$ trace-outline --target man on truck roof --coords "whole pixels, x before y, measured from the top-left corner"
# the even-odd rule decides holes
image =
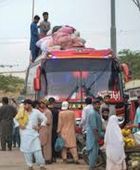
[[[34,62],[38,55],[39,51],[39,49],[36,45],[36,43],[39,39],[38,26],[37,25],[40,19],[41,18],[37,15],[35,16],[34,17],[33,22],[31,24],[30,29],[31,33],[30,44],[30,49],[32,58],[32,62]]]
[[[42,17],[43,15],[43,21],[41,22],[39,28],[40,26],[40,38],[41,38],[45,37],[50,29],[51,25],[49,21],[48,22],[49,14],[48,12],[43,12]]]

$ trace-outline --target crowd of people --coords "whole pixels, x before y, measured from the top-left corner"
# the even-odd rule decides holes
[[[39,165],[41,170],[45,170],[45,164],[50,164],[56,161],[58,157],[62,157],[64,163],[68,162],[67,161],[67,150],[69,150],[73,157],[74,163],[78,165],[78,157],[76,140],[75,129],[75,116],[73,111],[69,110],[69,103],[65,101],[62,103],[62,107],[59,109],[56,107],[54,98],[50,98],[49,100],[43,99],[39,101],[33,101],[29,99],[25,99],[23,103],[21,103],[18,107],[13,106],[8,102],[8,98],[4,97],[2,100],[2,105],[0,109],[0,114],[1,136],[1,145],[2,151],[6,151],[8,145],[8,150],[12,151],[12,147],[18,146],[23,153],[25,158],[26,163],[30,170],[34,169],[33,168],[33,163],[34,161]],[[61,153],[56,152],[55,147],[56,140],[59,135],[64,139],[65,143]]]
[[[70,153],[74,163],[79,165],[79,161],[77,149],[76,135],[75,126],[75,112],[69,109],[69,104],[66,100],[62,102],[61,107],[57,107],[55,99],[52,97],[47,100],[45,98],[38,101],[37,100],[33,101],[29,99],[25,99],[18,107],[15,103],[14,105],[9,104],[7,97],[2,97],[2,105],[0,109],[0,126],[1,134],[0,138],[2,151],[6,151],[7,147],[10,152],[12,147],[16,147],[16,143],[24,155],[26,163],[29,169],[29,170],[33,170],[33,163],[35,162],[39,165],[41,170],[45,170],[45,164],[50,164],[57,161],[57,158],[62,158],[63,163],[67,163],[68,159],[67,157],[67,153]],[[83,131],[86,131],[86,149],[88,154],[89,166],[89,170],[95,170],[96,163],[99,151],[99,144],[103,142],[106,152],[106,170],[126,170],[125,154],[123,138],[119,124],[118,118],[115,110],[109,103],[110,96],[106,95],[103,100],[101,97],[99,97],[93,99],[90,97],[86,97],[85,102],[86,106],[82,109],[82,115],[80,125],[79,125]],[[139,132],[140,124],[140,97],[138,97],[138,101],[139,105],[137,109],[134,124],[131,124],[131,128],[135,128]],[[64,145],[60,152],[57,152],[55,148],[56,142],[60,136],[64,141]],[[130,128],[128,124],[126,128]]]

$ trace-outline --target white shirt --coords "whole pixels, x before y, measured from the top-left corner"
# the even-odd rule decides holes
[[[105,130],[106,130],[107,124],[108,124],[108,120],[103,120],[105,119],[101,118],[102,122],[102,129]]]
[[[31,153],[29,152],[34,152],[40,150],[41,150],[41,146],[39,138],[39,134],[37,130],[34,129],[34,126],[38,126],[38,125],[41,121],[41,126],[46,126],[47,122],[47,119],[45,115],[38,110],[36,109],[32,109],[32,111],[29,115],[29,119],[25,129],[20,129],[21,144],[20,149],[22,152]]]
[[[14,118],[13,120],[14,124],[14,128],[19,127],[19,125],[18,121]]]

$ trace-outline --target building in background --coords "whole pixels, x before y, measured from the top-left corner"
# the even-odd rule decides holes
[[[125,85],[125,90],[127,94],[129,94],[130,101],[131,100],[137,100],[137,96],[140,96],[140,80],[134,80],[127,82]]]

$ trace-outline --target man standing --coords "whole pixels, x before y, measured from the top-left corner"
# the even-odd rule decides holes
[[[89,114],[87,113],[91,111],[89,110],[93,110],[92,99],[91,97],[87,97],[85,100],[85,102],[86,106],[83,108],[82,112],[82,116],[80,124],[80,127],[81,125],[84,131],[85,129],[86,119],[86,115]]]
[[[45,37],[50,29],[51,26],[49,25],[51,25],[49,21],[48,22],[49,13],[48,12],[44,12],[42,15],[43,17],[43,21],[41,22],[39,28],[40,26],[40,38],[41,38]]]
[[[47,164],[51,164],[52,162],[52,115],[51,111],[47,108],[47,104],[48,104],[46,99],[42,99],[40,102],[40,108],[41,110],[47,118],[47,123],[46,127],[40,129],[39,134],[40,134],[40,138],[42,147],[43,155],[45,159],[45,163]]]
[[[6,151],[6,142],[8,145],[8,149],[11,150],[12,150],[12,141],[13,125],[13,119],[17,112],[16,108],[11,105],[8,104],[9,102],[7,97],[3,97],[2,99],[2,103],[3,105],[0,109],[0,116],[1,132],[1,143],[2,151]]]
[[[101,124],[100,115],[98,113],[100,102],[95,100],[94,103],[94,109],[90,109],[87,115],[86,116],[86,128],[87,134],[86,143],[86,147],[88,152],[89,166],[89,170],[94,170],[95,167],[98,154],[98,150],[99,148],[98,144],[98,140],[100,136],[101,126],[102,126]]]
[[[58,134],[64,139],[65,145],[62,151],[62,156],[63,162],[67,162],[67,152],[68,148],[71,153],[73,157],[75,163],[77,164],[78,162],[78,157],[76,141],[75,126],[75,119],[74,112],[70,110],[69,109],[69,103],[66,101],[65,100],[62,104],[61,110],[59,114],[58,129]]]
[[[53,124],[52,129],[52,161],[55,162],[56,162],[57,154],[55,151],[55,143],[58,135],[57,134],[58,121],[58,117],[59,113],[58,108],[56,106],[56,102],[54,98],[52,97],[50,97],[48,101],[49,101],[48,109],[49,107],[49,109],[52,113],[52,120]]]
[[[93,103],[93,104],[94,111],[96,115],[97,127],[99,136],[101,139],[104,135],[102,123],[102,119],[100,113],[100,101],[97,97]]]
[[[30,27],[31,35],[30,43],[30,47],[32,58],[32,62],[34,62],[38,55],[39,51],[39,49],[36,45],[36,43],[39,39],[38,26],[37,25],[40,19],[40,18],[37,14],[34,18],[32,23]]]
[[[107,108],[102,108],[102,113],[101,117],[102,123],[102,127],[103,131],[105,131],[108,123],[109,115],[109,109]]]
[[[29,168],[27,169],[32,170],[33,170],[32,155],[34,155],[36,162],[40,167],[40,170],[46,170],[46,168],[44,166],[45,162],[42,154],[41,147],[41,142],[40,144],[38,129],[39,131],[39,129],[38,125],[41,121],[40,128],[46,126],[47,122],[47,119],[39,110],[35,109],[32,108],[32,102],[30,99],[26,99],[24,102],[24,108],[28,113],[28,121],[25,126],[21,125],[20,126],[20,132],[21,142],[20,149],[24,154],[25,159],[27,164]]]

